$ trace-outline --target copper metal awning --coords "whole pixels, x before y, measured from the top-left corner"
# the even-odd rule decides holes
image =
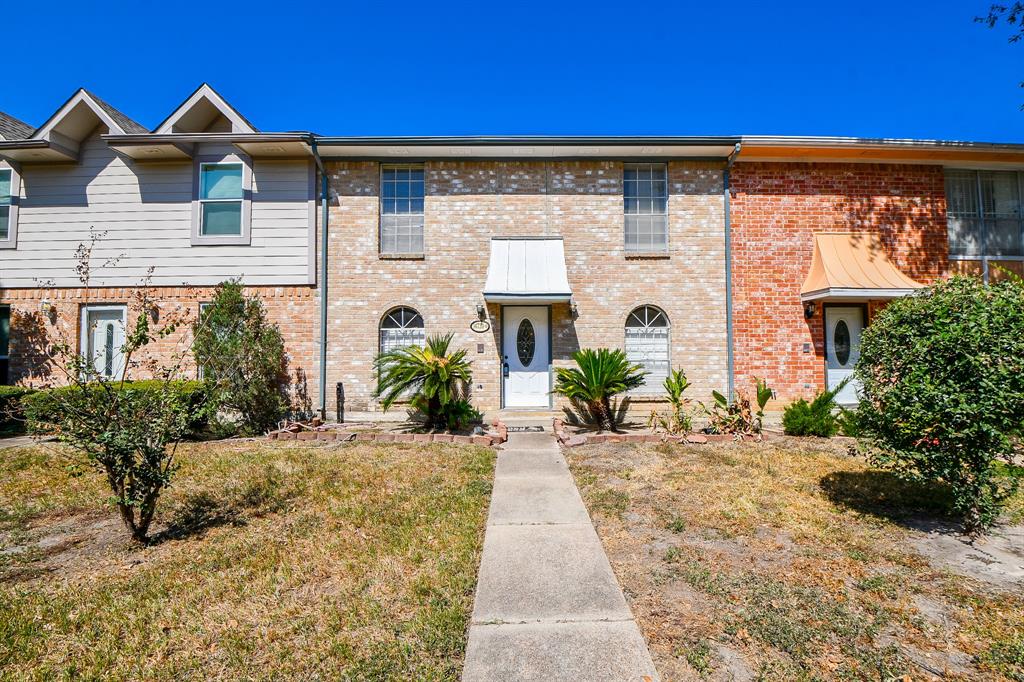
[[[801,301],[828,299],[886,299],[905,296],[924,286],[901,272],[889,259],[877,235],[870,233],[849,233],[819,233],[814,236],[815,241],[811,267],[801,290]]]

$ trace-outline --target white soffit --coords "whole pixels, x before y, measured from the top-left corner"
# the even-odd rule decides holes
[[[548,303],[569,301],[572,294],[567,278],[563,240],[559,238],[492,238],[489,262],[483,297],[488,301],[504,303],[523,302]]]

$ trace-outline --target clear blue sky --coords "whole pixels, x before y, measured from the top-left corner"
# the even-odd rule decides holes
[[[340,2],[137,2],[107,3],[95,10],[80,2],[17,3],[5,15],[4,41],[7,69],[0,95],[0,109],[37,126],[80,85],[152,128],[202,81],[210,82],[262,131],[307,130],[336,135],[562,134],[779,134],[880,136],[1024,142],[1024,88],[1024,44],[1009,45],[1007,29],[989,30],[971,20],[986,11],[988,0],[917,2],[604,2]]]

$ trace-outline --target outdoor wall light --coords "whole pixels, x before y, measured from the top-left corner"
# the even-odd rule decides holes
[[[570,312],[573,319],[576,319],[578,316],[578,310],[577,305],[574,298],[570,298],[569,305]]]
[[[478,317],[478,319],[482,321],[486,319],[487,315],[486,314],[486,308],[484,304],[478,303],[476,306],[476,310]]]
[[[55,325],[57,321],[57,311],[56,306],[52,304],[49,300],[43,299],[38,306],[41,314],[48,319],[51,325]]]
[[[804,303],[804,313],[805,319],[810,319],[814,317],[816,307],[814,303]]]

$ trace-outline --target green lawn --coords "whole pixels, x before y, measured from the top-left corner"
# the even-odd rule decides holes
[[[53,446],[0,451],[0,667],[4,679],[98,678],[111,679],[391,679],[456,680],[460,675],[490,492],[494,459],[492,450],[467,446],[406,444],[286,445],[255,442],[186,445],[180,452],[181,469],[161,503],[154,544],[144,549],[130,545],[112,510],[103,503],[106,493],[95,473],[72,478],[65,468],[66,454]]]

